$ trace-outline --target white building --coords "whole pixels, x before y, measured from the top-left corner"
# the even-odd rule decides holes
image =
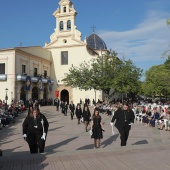
[[[93,33],[86,39],[82,42],[81,36],[81,32],[77,28],[75,24],[76,17],[77,13],[74,8],[73,3],[69,0],[62,0],[58,2],[60,7],[52,14],[56,19],[56,29],[55,27],[54,32],[50,37],[50,43],[46,43],[44,47],[20,47],[9,49],[0,49],[0,82],[1,88],[0,99],[5,100],[6,90],[7,87],[8,91],[8,101],[21,99],[26,100],[30,98],[42,99],[45,98],[56,98],[56,93],[61,100],[72,101],[76,104],[80,102],[80,97],[84,102],[85,98],[89,98],[91,101],[96,98],[97,99],[102,99],[102,92],[100,91],[95,92],[94,90],[89,91],[79,90],[78,88],[66,87],[62,80],[69,71],[70,66],[79,66],[79,64],[85,61],[90,61],[91,59],[104,54],[107,50],[106,44],[104,42],[99,36]],[[30,78],[31,82],[30,90],[25,88],[27,78],[31,77]],[[41,79],[44,88],[40,90],[38,80]],[[52,85],[52,89],[49,88],[49,81]],[[43,76],[41,77],[37,77],[38,75]]]
[[[6,92],[7,94],[9,103],[13,100],[24,100],[32,98],[34,99],[38,99],[47,98],[52,96],[52,92],[50,92],[48,85],[48,80],[51,80],[49,76],[50,76],[51,68],[51,53],[47,50],[41,47],[37,47],[33,46],[35,47],[19,47],[8,49],[0,49],[0,83],[1,89],[0,98],[1,100],[5,100]],[[26,78],[29,77],[30,75],[31,81],[31,88],[29,91],[25,89],[26,82]],[[40,79],[40,76],[37,75],[43,75],[43,77],[41,77],[43,88],[39,88],[38,80]],[[9,90],[4,90],[7,89]]]

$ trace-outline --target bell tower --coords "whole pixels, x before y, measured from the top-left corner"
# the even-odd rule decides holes
[[[74,8],[73,3],[69,0],[62,0],[57,4],[59,4],[59,8],[53,13],[53,15],[56,19],[56,28],[54,29],[54,33],[50,36],[51,42],[52,42],[58,39],[57,38],[65,36],[64,37],[72,36],[76,39],[81,40],[81,32],[76,29],[75,22],[76,17],[77,13],[75,9]]]

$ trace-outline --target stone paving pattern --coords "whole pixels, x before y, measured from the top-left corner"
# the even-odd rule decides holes
[[[112,135],[110,123],[111,117],[104,114],[101,114],[105,129],[104,137],[101,141],[101,148],[97,149],[94,149],[93,141],[90,137],[89,132],[86,132],[83,122],[78,126],[76,116],[72,121],[69,113],[65,116],[59,112],[56,111],[54,106],[46,106],[41,108],[42,113],[44,113],[48,120],[50,125],[46,143],[45,154],[35,154],[31,155],[27,144],[22,137],[22,123],[27,114],[26,112],[21,114],[17,119],[16,123],[12,124],[0,131],[0,147],[3,151],[3,156],[0,157],[0,170],[47,170],[77,170],[88,170],[86,169],[95,170],[153,170],[170,170],[170,132],[142,125],[141,123],[137,122],[132,126],[127,146],[122,148],[120,145],[120,137],[116,128],[114,127],[115,135]]]

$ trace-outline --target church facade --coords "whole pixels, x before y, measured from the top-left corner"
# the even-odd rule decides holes
[[[46,43],[44,47],[39,47],[35,46],[31,47],[19,47],[8,49],[0,49],[0,81],[1,87],[4,87],[4,89],[0,95],[0,99],[5,99],[6,92],[8,95],[8,100],[27,100],[31,98],[36,99],[45,99],[50,98],[54,99],[57,97],[61,100],[67,101],[69,104],[71,100],[76,104],[80,102],[81,98],[83,102],[88,97],[91,101],[94,99],[98,99],[102,100],[103,96],[101,91],[87,90],[89,91],[81,90],[78,88],[74,88],[70,86],[66,86],[62,80],[69,72],[69,68],[73,66],[79,66],[79,64],[85,61],[89,61],[92,59],[102,55],[106,53],[107,49],[106,45],[102,39],[97,35],[93,32],[89,37],[82,41],[81,32],[77,28],[75,24],[76,17],[77,13],[74,7],[72,2],[69,0],[59,0],[59,6],[53,14],[56,19],[56,27],[54,31],[50,37],[50,42]]]

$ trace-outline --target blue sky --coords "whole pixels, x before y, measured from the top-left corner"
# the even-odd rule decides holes
[[[109,50],[112,49],[119,53],[120,58],[123,56],[128,59],[130,58],[136,65],[146,71],[152,66],[164,63],[165,59],[161,59],[162,53],[166,50],[170,48],[170,28],[166,24],[166,19],[170,17],[170,0],[105,0],[72,0],[75,8],[78,13],[76,20],[77,29],[82,32],[82,39],[88,36],[92,33],[92,25],[95,25],[95,33],[99,35],[105,42]],[[55,19],[52,15],[55,10],[57,9],[59,0],[1,0],[0,11],[0,48],[8,48],[20,46],[20,42],[24,46],[44,46],[45,42],[50,42],[50,36],[54,31],[56,24]]]

